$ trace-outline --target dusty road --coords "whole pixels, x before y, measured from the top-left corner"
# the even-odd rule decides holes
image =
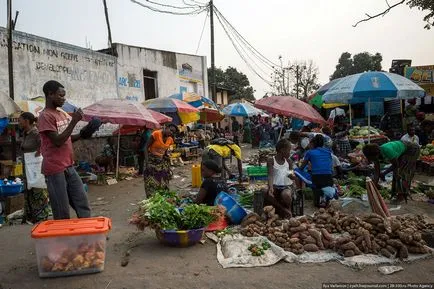
[[[183,249],[164,247],[160,245],[152,232],[136,232],[135,227],[128,225],[128,219],[134,209],[134,204],[141,199],[143,192],[143,183],[140,178],[110,186],[91,186],[89,194],[95,216],[100,215],[112,218],[113,226],[108,243],[105,271],[97,274],[64,278],[42,279],[38,277],[34,248],[30,233],[31,227],[26,224],[0,228],[0,289],[50,288],[79,289],[122,289],[151,288],[306,288],[320,288],[323,282],[434,282],[434,259],[425,260],[410,264],[403,264],[404,271],[388,276],[383,276],[377,271],[377,267],[368,267],[357,271],[334,262],[322,264],[290,264],[282,262],[272,267],[245,269],[221,269],[216,258],[216,246],[210,240],[206,244]],[[131,251],[129,263],[125,268],[120,265],[122,257],[127,250]],[[432,214],[432,206],[423,204],[421,208],[422,212]],[[409,204],[406,211],[414,211],[416,206]],[[177,182],[182,181],[181,176]]]

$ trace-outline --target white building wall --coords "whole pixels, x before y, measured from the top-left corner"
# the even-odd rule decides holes
[[[105,98],[117,98],[116,77],[116,57],[100,53],[87,49],[20,32],[14,30],[13,37],[14,88],[16,103],[43,95],[42,86],[47,80],[57,80],[65,86],[68,100],[77,106],[84,107]],[[0,27],[0,91],[9,96],[8,73],[7,40],[7,29]]]
[[[123,98],[142,102],[146,99],[145,92],[143,85],[143,70],[153,71],[157,73],[157,97],[167,97],[171,95],[185,91],[190,92],[194,92],[206,97],[208,97],[206,65],[206,57],[151,49],[124,45],[122,44],[116,44],[116,49],[118,56],[118,84],[120,97]]]

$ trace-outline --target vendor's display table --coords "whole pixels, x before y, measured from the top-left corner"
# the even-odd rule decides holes
[[[354,136],[349,138],[351,142],[352,141],[356,141],[362,144],[368,143],[369,141],[372,143],[376,143],[380,145],[381,145],[389,141],[389,140],[386,136],[382,135],[372,135],[370,136],[360,136],[356,137]]]

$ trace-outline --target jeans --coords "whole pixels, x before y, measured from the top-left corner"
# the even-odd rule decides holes
[[[68,167],[62,172],[52,175],[46,176],[46,182],[54,219],[70,219],[70,214],[69,205],[73,208],[76,213],[78,218],[86,218],[91,216],[91,211],[86,193],[85,193],[82,181],[74,167]]]

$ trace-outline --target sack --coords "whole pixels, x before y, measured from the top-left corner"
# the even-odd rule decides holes
[[[42,156],[35,156],[36,152],[33,152],[24,154],[25,172],[27,183],[27,189],[36,188],[43,189],[47,188],[45,180],[45,176],[41,173],[41,170],[43,158]]]
[[[213,140],[209,143],[213,145],[218,145],[223,146],[236,144],[234,142],[225,138],[218,138]]]

